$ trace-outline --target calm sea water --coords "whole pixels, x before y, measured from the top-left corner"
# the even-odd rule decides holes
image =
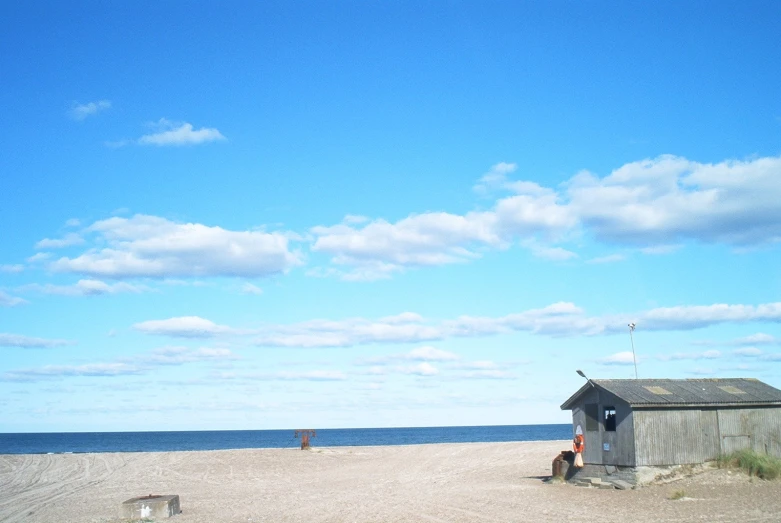
[[[300,440],[294,438],[294,430],[247,430],[243,431],[195,431],[64,433],[0,433],[0,454],[30,454],[51,453],[189,451],[253,448],[292,448],[300,445]],[[572,427],[568,424],[540,425],[396,428],[332,429],[317,430],[316,437],[310,441],[314,447],[337,446],[400,445],[436,443],[529,441],[542,440],[563,440],[572,438]]]

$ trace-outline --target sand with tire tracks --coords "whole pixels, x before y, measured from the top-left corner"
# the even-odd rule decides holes
[[[579,521],[660,523],[686,521],[728,522],[781,521],[781,482],[751,481],[743,474],[714,470],[667,484],[626,491],[594,489],[542,482],[550,473],[551,459],[570,442],[527,442],[417,445],[406,446],[314,448],[308,452],[295,449],[264,449],[188,452],[33,455],[0,455],[0,522],[117,522],[119,504],[129,498],[150,494],[179,494],[183,513],[170,520],[178,522],[349,522],[500,522],[521,521],[548,522]],[[668,499],[678,489],[686,492],[683,500]]]

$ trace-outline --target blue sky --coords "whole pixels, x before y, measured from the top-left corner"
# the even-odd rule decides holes
[[[781,85],[778,2],[659,2],[627,6],[621,2],[235,2],[207,5],[173,2],[25,2],[6,6],[0,33],[0,174],[0,413],[0,431],[191,430],[553,423],[569,421],[558,406],[583,383],[575,368],[597,379],[634,377],[628,322],[633,322],[639,376],[663,378],[754,377],[781,388]]]

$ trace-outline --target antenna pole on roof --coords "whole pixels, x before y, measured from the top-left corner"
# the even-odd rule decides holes
[[[633,336],[632,334],[636,327],[636,323],[629,323],[628,326],[629,327],[630,339],[632,348],[633,358],[635,373],[635,379],[638,379],[637,368],[636,356],[635,351],[633,340]]]

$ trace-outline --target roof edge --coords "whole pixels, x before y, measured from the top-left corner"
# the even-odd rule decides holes
[[[744,408],[749,407],[781,407],[781,402],[777,401],[770,401],[766,402],[752,401],[753,402],[723,403],[660,403],[656,404],[642,403],[629,403],[630,407],[636,410],[667,408],[701,408],[706,407],[711,408],[740,407]]]
[[[572,406],[578,398],[580,396],[593,387],[594,388],[599,388],[605,390],[604,388],[600,387],[592,381],[588,380],[586,384],[585,384],[568,399],[560,406],[560,410],[572,410]]]

